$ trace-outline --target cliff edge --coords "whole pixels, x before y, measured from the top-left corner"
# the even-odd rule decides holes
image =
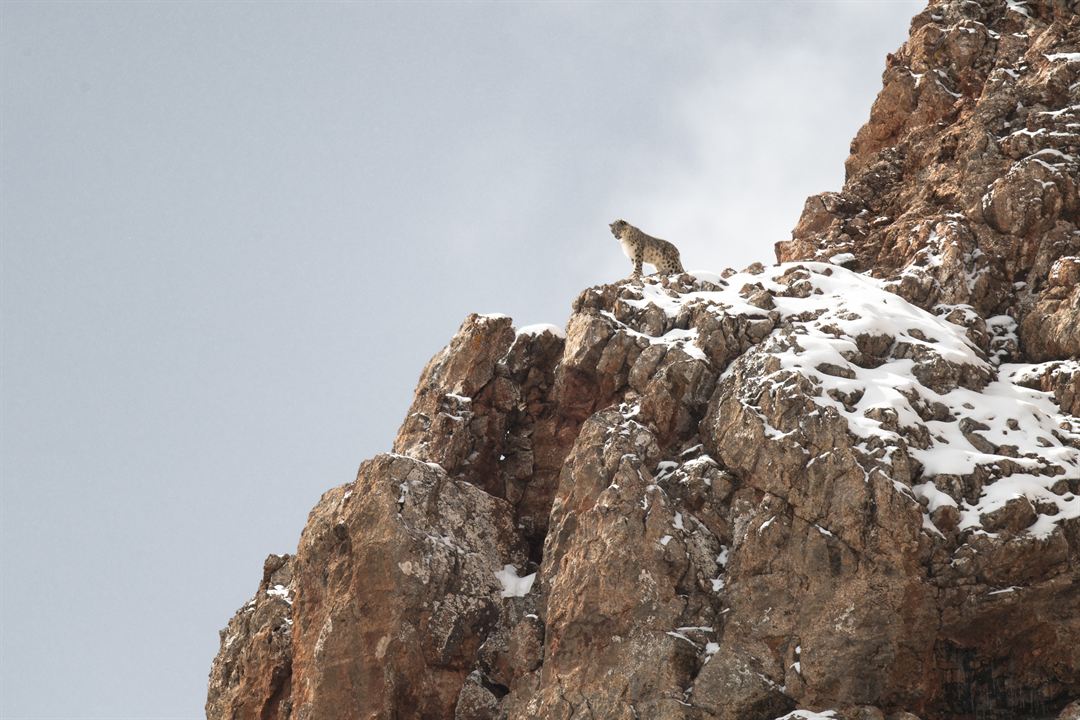
[[[843,191],[811,197],[791,240],[777,244],[778,264],[597,286],[577,297],[567,327],[515,327],[508,317],[472,315],[425,368],[392,451],[362,463],[356,481],[326,492],[311,513],[295,554],[268,557],[257,593],[228,623],[210,673],[208,720],[452,719],[929,720],[1080,718],[1080,332],[1080,7],[1073,0],[935,0],[913,20],[910,40],[888,60],[883,90],[853,144]]]

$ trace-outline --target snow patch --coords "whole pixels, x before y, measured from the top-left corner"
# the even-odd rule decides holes
[[[538,336],[548,332],[555,337],[565,339],[566,335],[565,331],[561,328],[553,324],[545,323],[540,323],[521,327],[516,330],[516,336]]]
[[[807,710],[797,710],[775,719],[776,720],[834,720],[838,717],[835,711],[830,710],[821,712],[815,712]]]
[[[1064,478],[1080,477],[1080,421],[1061,412],[1049,394],[1022,386],[1042,370],[1037,366],[1008,363],[1010,348],[1016,346],[1016,320],[1002,315],[985,320],[992,339],[989,356],[971,342],[962,323],[974,320],[970,306],[940,306],[932,314],[889,291],[892,284],[824,261],[777,264],[757,273],[733,273],[708,289],[681,293],[648,279],[632,288],[640,297],[618,301],[634,309],[659,308],[672,322],[704,307],[719,316],[765,317],[767,312],[745,301],[744,286],[761,287],[772,295],[773,313],[794,326],[794,332],[776,330],[757,347],[779,360],[775,383],[783,383],[793,372],[808,379],[814,387],[813,402],[822,410],[834,411],[844,418],[857,447],[885,447],[882,463],[889,464],[891,449],[905,445],[924,470],[915,488],[898,485],[896,491],[924,503],[923,527],[931,534],[941,534],[928,517],[935,510],[948,504],[960,510],[960,529],[981,529],[981,516],[999,509],[1012,498],[1023,495],[1044,512],[1026,532],[1044,538],[1063,521],[1080,516],[1080,497],[1050,491]],[[674,330],[658,337],[647,336],[618,321],[614,313],[604,313],[622,332],[681,349],[695,359],[703,358],[694,330]],[[970,504],[936,477],[967,476],[977,471],[989,474],[980,496]],[[908,273],[920,273],[942,265],[948,237],[934,232]],[[924,385],[916,374],[935,365],[965,380]],[[871,363],[856,363],[862,342],[878,343],[880,356]],[[773,441],[791,434],[765,424],[766,436]],[[671,467],[663,463],[656,471],[664,478]],[[623,409],[624,416],[637,413],[637,405]],[[768,528],[771,518],[758,527],[759,534]],[[968,271],[968,282],[974,284],[976,271]],[[790,292],[801,284],[809,292]],[[958,220],[948,218],[939,228]],[[1027,10],[1018,2],[1015,11]]]
[[[270,588],[266,592],[267,596],[274,597],[281,597],[287,604],[291,605],[293,601],[290,597],[290,589],[280,584],[277,584]]]
[[[531,574],[519,577],[516,569],[514,565],[506,564],[501,571],[494,572],[495,576],[503,586],[501,593],[501,597],[505,598],[510,597],[523,597],[530,592],[536,577],[536,573]]]
[[[1017,13],[1029,19],[1032,17],[1030,11],[1026,6],[1026,3],[1022,2],[1019,0],[1006,0],[1007,9]]]

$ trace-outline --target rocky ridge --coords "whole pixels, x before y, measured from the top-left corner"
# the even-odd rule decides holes
[[[843,190],[809,197],[791,241],[777,243],[778,260],[843,258],[847,265],[893,281],[897,293],[930,310],[938,304],[968,304],[984,316],[1006,312],[1023,318],[1018,333],[1027,358],[1043,360],[1080,354],[1080,334],[1071,323],[1080,304],[1080,169],[1080,101],[1078,39],[1080,4],[1075,0],[934,1],[912,21],[910,39],[887,59],[883,89],[872,107],[870,119],[853,141]]]
[[[596,286],[578,296],[565,331],[551,326],[518,328],[507,317],[470,315],[447,347],[427,364],[393,450],[363,463],[355,482],[330,490],[313,509],[295,555],[268,557],[256,596],[229,622],[210,673],[208,719],[311,720],[329,718],[560,718],[945,720],[1077,717],[1080,682],[1080,295],[1073,267],[1080,273],[1080,176],[1080,15],[1069,1],[947,2],[932,2],[912,23],[912,38],[889,60],[884,89],[853,145],[844,191],[810,198],[792,240],[778,245],[779,265]]]

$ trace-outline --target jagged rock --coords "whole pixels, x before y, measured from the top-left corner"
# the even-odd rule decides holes
[[[515,334],[505,319],[469,320],[451,345],[469,348],[471,334],[500,336],[505,355],[491,359],[470,404],[452,397],[469,430],[426,433],[407,421],[397,446],[422,457],[450,458],[453,475],[438,464],[399,454],[365,463],[355,486],[329,492],[313,513],[292,566],[296,591],[289,699],[295,717],[356,717],[405,705],[423,709],[424,717],[572,717],[579,712],[670,718],[774,717],[796,707],[905,707],[936,712],[954,702],[955,682],[920,669],[976,659],[990,663],[1015,650],[1020,629],[1042,628],[1070,590],[1069,559],[1080,544],[1080,501],[1067,478],[1080,474],[1080,429],[1036,388],[1072,365],[993,367],[968,333],[971,323],[949,323],[887,292],[884,284],[844,269],[812,264],[767,269],[720,286],[712,280],[605,286],[582,294],[564,345],[554,334]],[[549,455],[564,458],[547,519],[528,527],[507,496],[500,466],[479,464],[476,455],[505,451],[523,419],[521,397],[531,391],[540,413],[575,430],[574,443]],[[1072,635],[1046,637],[1011,682],[1018,688],[1070,688]],[[772,331],[755,342],[743,332],[760,318],[761,308],[741,302],[740,281],[751,276],[785,302],[770,311]],[[445,414],[446,387],[462,387],[441,361],[430,364],[414,405]],[[1040,587],[1043,608],[1019,620],[1020,605],[971,602],[1003,587]],[[497,572],[510,564],[513,587],[541,555],[536,589],[502,598]],[[701,346],[721,326],[726,347],[747,346],[726,368]],[[1005,642],[964,647],[962,637],[991,621]],[[584,400],[562,394],[589,374],[587,406],[601,406],[575,425]],[[536,527],[547,529],[541,553],[530,542]],[[380,596],[397,600],[373,614],[349,608],[377,608]],[[463,437],[470,454],[444,451]],[[1008,494],[1014,478],[1023,478],[1022,494]],[[1002,407],[1027,407],[1013,418]]]
[[[853,720],[885,720],[885,715],[879,708],[872,706],[863,706],[856,709],[852,714]]]
[[[655,436],[636,420],[614,409],[589,419],[568,459],[552,514],[552,522],[541,575],[546,579],[546,636],[540,688],[529,701],[529,712],[541,717],[562,717],[566,704],[591,707],[597,712],[655,717],[683,717],[678,711],[704,646],[679,630],[686,627],[709,627],[715,610],[711,579],[720,575],[715,559],[720,552],[719,542],[689,516],[676,515],[661,480],[651,474],[661,457]],[[688,553],[689,545],[701,545],[700,553]]]
[[[499,701],[499,696],[483,682],[480,672],[473,672],[467,677],[456,702],[454,712],[454,720],[494,720],[497,716]]]
[[[1080,362],[1074,361],[1051,362],[1033,366],[1017,376],[1016,382],[1030,388],[1052,393],[1062,411],[1080,417]]]
[[[1007,530],[1013,533],[1018,533],[1030,526],[1037,518],[1037,514],[1033,505],[1025,496],[1011,498],[1002,506],[996,510],[980,516],[980,522],[985,529],[990,532],[996,532],[1002,530]]]
[[[1071,703],[1061,711],[1061,712],[1058,716],[1057,720],[1080,720],[1080,699]]]
[[[928,309],[935,303],[968,303],[987,316],[1010,307],[1020,321],[1020,338],[1031,360],[1063,359],[1080,353],[1080,303],[1064,266],[1052,271],[1055,262],[1080,254],[1080,126],[1079,63],[1074,59],[1080,35],[1080,13],[1074,3],[1048,1],[970,3],[936,0],[913,20],[910,40],[888,60],[883,89],[852,146],[844,189],[809,198],[791,241],[777,243],[779,260],[820,259],[851,253],[855,267],[896,279],[896,291]]]
[[[220,634],[220,649],[211,671],[206,711],[208,718],[287,720],[291,717],[292,607],[295,590],[293,579],[294,559],[288,555],[269,555],[264,563],[263,576],[255,596],[239,610]]]
[[[1074,285],[1070,288],[1063,286],[1052,286],[1036,299],[1030,311],[1024,318],[1020,326],[1020,331],[1028,356],[1034,361],[1049,360],[1080,357],[1080,334],[1077,330],[1080,325],[1080,286]]]
[[[744,355],[725,376],[702,428],[709,450],[759,493],[758,507],[734,541],[726,601],[730,604],[721,651],[729,647],[775,687],[799,688],[792,697],[800,704],[812,704],[819,699],[813,688],[829,687],[829,696],[854,702],[883,699],[904,703],[911,689],[888,688],[890,675],[904,676],[932,656],[932,598],[914,570],[919,562],[918,506],[894,489],[892,480],[877,474],[868,477],[851,442],[845,420],[835,413],[815,411],[810,385],[798,375],[783,379],[762,369],[756,356],[767,356],[764,347]],[[874,626],[876,641],[873,650],[851,643],[849,637]],[[802,647],[798,679],[790,672],[788,655],[796,647]],[[770,607],[769,622],[761,623],[759,608]],[[872,605],[853,601],[869,594],[877,600]],[[870,563],[859,562],[867,552],[880,559]]]
[[[1030,720],[1074,717],[1080,689],[1080,223],[1080,8],[1071,0],[934,0],[913,20],[909,42],[888,58],[882,91],[852,146],[844,189],[810,198],[790,241],[777,245],[778,265],[600,285],[577,296],[565,332],[547,325],[515,329],[509,317],[472,315],[425,369],[393,450],[363,464],[355,483],[326,492],[311,514],[295,556],[269,557],[257,592],[224,629],[208,692],[207,720],[501,719],[816,720]]]
[[[415,399],[394,443],[394,451],[441,465],[446,471],[514,504],[518,520],[535,543],[542,542],[547,516],[568,440],[575,435],[579,419],[555,412],[556,366],[563,354],[564,337],[555,327],[515,333],[509,317],[470,315],[447,347],[433,357],[422,373]]]

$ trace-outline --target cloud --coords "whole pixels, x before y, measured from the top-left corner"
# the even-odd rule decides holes
[[[916,3],[894,3],[872,8],[859,5],[807,8],[773,27],[774,33],[742,36],[735,44],[718,43],[705,59],[701,73],[683,86],[665,113],[671,143],[661,147],[636,147],[633,172],[625,174],[607,201],[647,232],[677,242],[688,268],[717,270],[728,265],[739,269],[754,261],[774,262],[773,243],[788,239],[808,195],[827,190],[838,190],[843,182],[843,164],[851,138],[868,116],[869,108],[880,86],[885,54],[901,42],[906,20]],[[853,40],[836,44],[835,36]]]

